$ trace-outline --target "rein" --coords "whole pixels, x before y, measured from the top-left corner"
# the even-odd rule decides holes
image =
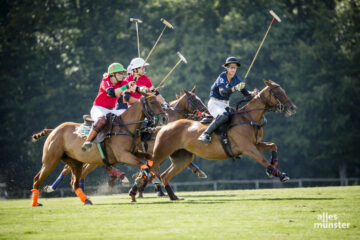
[[[135,151],[136,145],[136,138],[139,136],[140,132],[140,128],[141,124],[145,122],[144,120],[131,122],[126,123],[123,121],[121,116],[117,117],[114,114],[111,120],[111,126],[110,133],[106,135],[109,137],[113,135],[116,136],[123,135],[132,137],[133,141],[132,142],[132,148],[131,152],[133,153]],[[151,119],[156,116],[150,108],[147,101],[147,97],[145,97],[140,99],[142,110],[145,116],[149,119]],[[133,125],[135,124],[139,125],[135,128],[135,133],[131,132],[128,127],[129,125]],[[118,132],[112,132],[114,126],[119,126],[120,128]],[[117,119],[119,123],[114,123],[115,119]],[[122,132],[121,129],[124,128],[126,132]],[[152,97],[154,96],[150,96],[148,97]]]
[[[264,108],[244,109],[243,110],[234,112],[233,114],[240,114],[245,113],[250,119],[250,121],[241,121],[234,124],[230,125],[228,129],[229,129],[236,126],[242,125],[246,125],[257,126],[256,139],[257,142],[258,134],[259,130],[267,124],[267,120],[265,117],[265,113],[269,111],[274,111],[274,112],[278,111],[281,112],[285,109],[284,104],[282,104],[277,95],[273,90],[274,89],[279,87],[281,86],[276,86],[272,88],[270,88],[269,93],[270,93],[268,97],[264,97],[262,96],[262,92],[259,92],[258,95],[259,99],[265,106]],[[264,111],[261,121],[255,121],[251,115],[252,114],[249,113],[255,111]],[[278,102],[278,104],[270,106],[269,101],[271,104],[271,97],[274,97]],[[265,102],[263,99],[263,98],[265,98]]]
[[[186,119],[198,120],[199,119],[198,112],[207,112],[208,110],[203,106],[202,106],[199,104],[196,104],[194,99],[192,99],[193,95],[189,96],[185,94],[187,105],[185,109],[193,109],[193,111],[191,112],[187,110],[181,109],[180,109],[176,107],[173,109],[174,111],[180,114],[183,113]],[[199,105],[201,106],[199,108]]]

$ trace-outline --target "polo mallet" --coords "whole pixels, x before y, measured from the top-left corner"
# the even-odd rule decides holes
[[[138,23],[142,23],[142,20],[134,18],[130,18],[130,22],[135,22],[136,26],[137,39],[138,55],[139,59],[140,58],[140,54],[139,39],[139,34],[138,27]]]
[[[165,25],[164,28],[158,38],[153,47],[146,58],[144,64],[145,64],[151,55],[153,51],[158,43],[164,32],[167,27],[171,29],[174,29],[174,27],[167,21],[163,18],[161,18],[160,21]]]
[[[183,55],[179,52],[177,52],[178,57],[180,58],[178,62],[176,64],[164,78],[156,88],[155,91],[161,87],[161,86],[170,75],[181,62],[185,62],[183,63],[187,64],[187,61]]]
[[[269,12],[273,17],[273,18],[270,24],[262,41],[256,53],[248,70],[244,78],[244,82],[247,77],[253,65],[260,50],[267,36],[269,31],[272,26],[273,23],[275,19],[276,19],[280,24],[281,20],[271,9]]]

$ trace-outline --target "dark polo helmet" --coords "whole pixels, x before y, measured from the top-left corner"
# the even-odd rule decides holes
[[[223,64],[223,67],[226,67],[228,64],[233,63],[237,64],[238,67],[242,66],[241,65],[237,58],[235,57],[229,57],[225,60],[227,61]]]

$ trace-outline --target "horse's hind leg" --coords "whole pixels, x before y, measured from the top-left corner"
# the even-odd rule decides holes
[[[84,164],[82,168],[82,170],[80,178],[80,188],[81,188],[83,192],[84,190],[84,182],[87,175],[91,172],[96,169],[98,165],[92,164]]]
[[[84,163],[74,160],[68,163],[69,166],[71,167],[72,173],[73,174],[71,183],[72,187],[76,194],[85,205],[92,205],[91,201],[89,200],[80,187],[80,177],[83,169],[83,165]]]
[[[39,188],[43,182],[54,169],[60,161],[60,158],[54,161],[49,160],[48,161],[46,157],[43,161],[42,168],[34,178],[33,181],[33,189],[31,190],[33,194],[32,195],[32,201],[33,199],[32,205],[33,207],[38,206],[42,206],[42,205],[38,203],[39,192]]]
[[[266,150],[272,150],[272,152],[271,165],[275,167],[278,165],[277,148],[276,144],[271,142],[261,142],[257,144],[256,145],[257,149],[261,152],[265,151]]]
[[[48,185],[43,188],[43,191],[47,193],[50,193],[56,190],[59,184],[61,183],[65,176],[67,176],[71,171],[71,167],[66,164],[56,180],[54,181],[52,185]]]

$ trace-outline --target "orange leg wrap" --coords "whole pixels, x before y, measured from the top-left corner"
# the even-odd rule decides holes
[[[76,194],[80,199],[83,203],[88,199],[86,195],[84,193],[81,188],[77,188],[75,192]]]
[[[146,165],[144,164],[140,166],[140,170],[142,171],[142,170],[150,168]]]
[[[33,189],[31,190],[32,194],[32,207],[36,206],[38,204],[39,190],[37,189]]]

